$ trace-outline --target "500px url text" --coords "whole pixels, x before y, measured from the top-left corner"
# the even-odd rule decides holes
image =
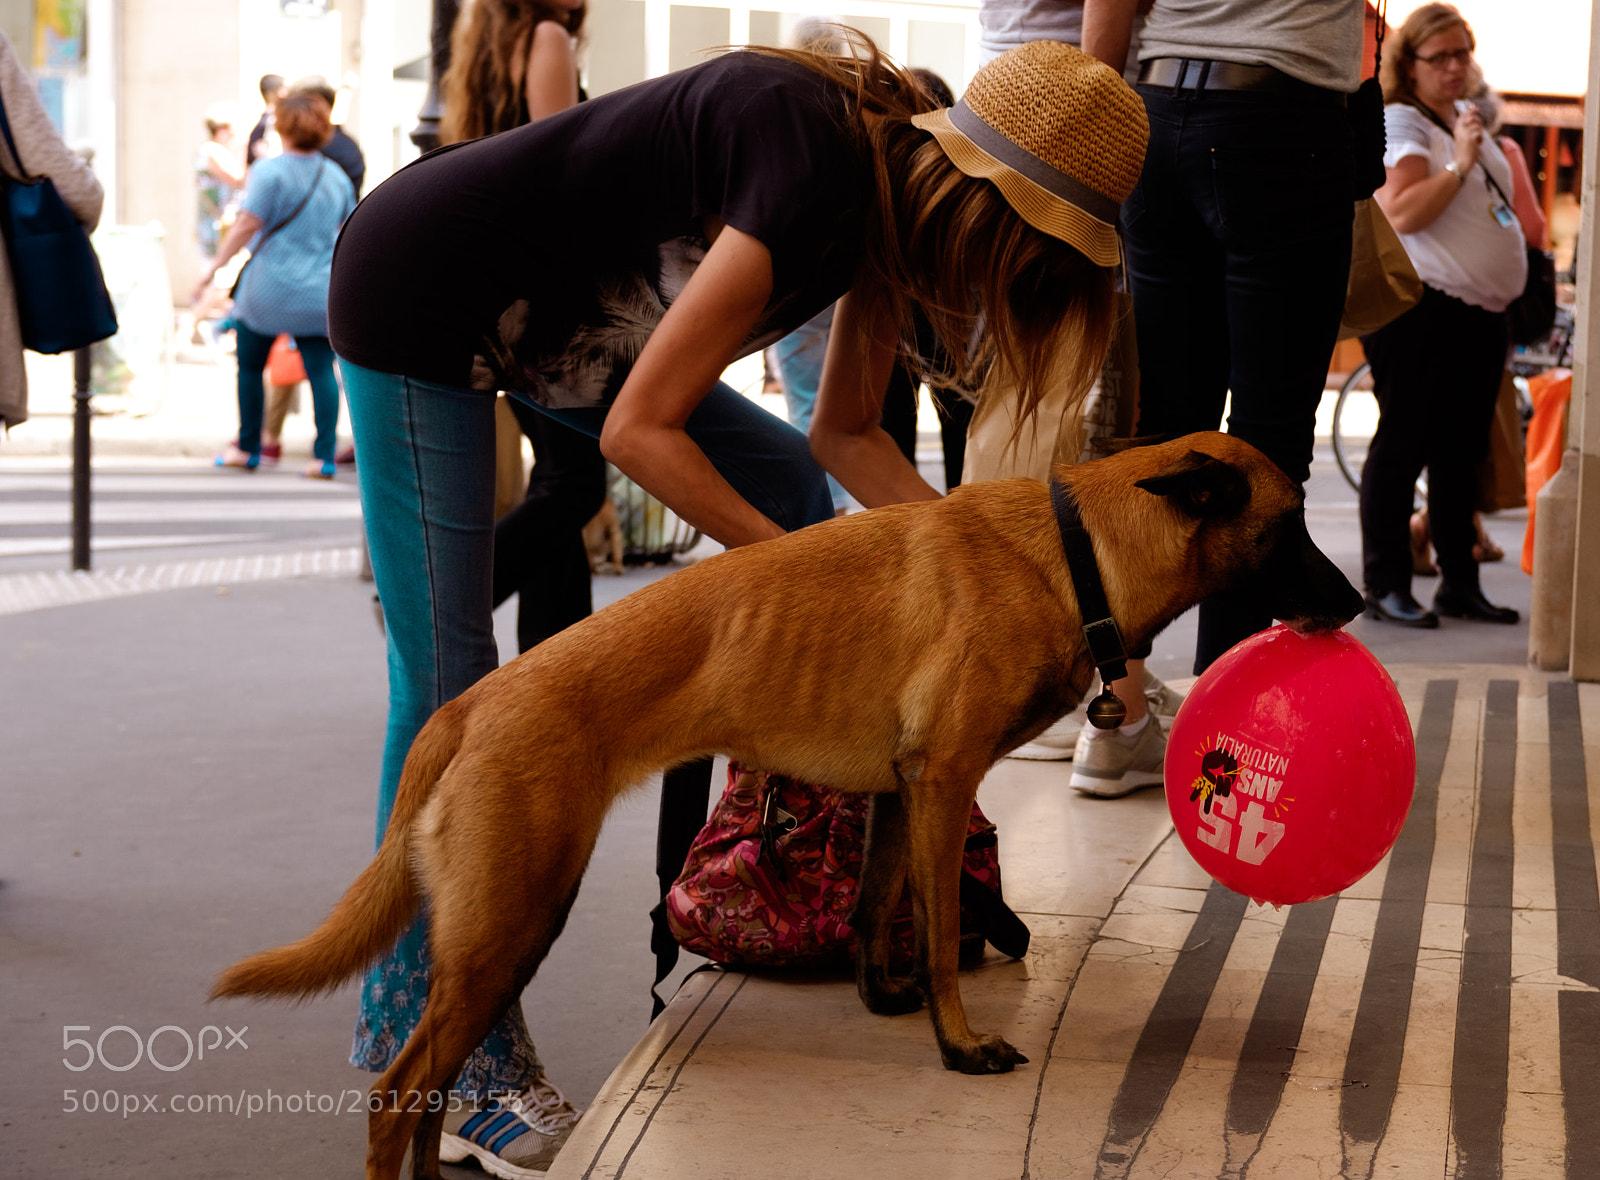
[[[168,1096],[103,1089],[63,1090],[63,1113],[105,1114],[124,1118],[146,1114],[218,1114],[247,1118],[276,1114],[358,1115],[386,1110],[413,1113],[462,1110],[465,1100],[455,1092],[416,1092],[346,1090],[335,1094],[306,1092],[285,1094],[269,1089],[265,1093],[242,1090],[236,1094],[177,1094]]]

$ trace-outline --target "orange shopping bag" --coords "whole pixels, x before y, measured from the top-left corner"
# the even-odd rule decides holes
[[[1565,437],[1565,412],[1571,396],[1573,377],[1571,369],[1555,368],[1528,378],[1529,390],[1534,409],[1526,437],[1526,496],[1528,516],[1521,562],[1522,570],[1531,576],[1533,561],[1536,495],[1560,467]]]
[[[303,359],[292,337],[281,333],[273,342],[267,362],[267,379],[272,385],[287,386],[306,380]]]

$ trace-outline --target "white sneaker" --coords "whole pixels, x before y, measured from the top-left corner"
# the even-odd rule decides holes
[[[1144,676],[1144,692],[1150,711],[1169,722],[1176,717],[1177,713],[1185,698],[1183,694],[1171,688],[1152,674],[1146,669]]]
[[[473,1156],[485,1171],[504,1180],[542,1180],[582,1115],[541,1072],[527,1089],[505,1097],[465,1107],[447,1115],[441,1140],[440,1159],[446,1163],[459,1163]]]
[[[1087,724],[1086,703],[1061,718],[1033,740],[1008,753],[1007,757],[1027,760],[1060,761],[1073,759],[1077,743]],[[1146,669],[1144,673],[1144,694],[1150,711],[1168,721],[1175,717],[1185,696],[1166,685]]]
[[[1158,714],[1151,712],[1148,721],[1136,735],[1128,736],[1120,729],[1094,732],[1089,726],[1081,733],[1074,754],[1074,766],[1069,785],[1082,793],[1101,798],[1119,798],[1142,788],[1161,785],[1164,781],[1165,731]]]

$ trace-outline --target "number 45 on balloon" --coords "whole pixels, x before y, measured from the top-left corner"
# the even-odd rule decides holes
[[[1393,681],[1367,648],[1343,631],[1301,635],[1279,625],[1235,645],[1196,681],[1170,729],[1165,766],[1166,797],[1177,833],[1198,864],[1223,885],[1263,903],[1282,905],[1315,900],[1347,889],[1371,871],[1395,843],[1410,807],[1415,777],[1415,752],[1410,722]]]

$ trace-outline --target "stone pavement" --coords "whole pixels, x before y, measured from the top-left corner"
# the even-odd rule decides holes
[[[298,1008],[204,1001],[210,978],[241,955],[305,934],[349,883],[372,849],[372,790],[384,715],[383,643],[371,613],[371,590],[344,565],[297,573],[286,560],[275,577],[252,577],[243,566],[210,569],[186,583],[31,603],[0,614],[0,716],[0,992],[5,998],[0,1047],[9,1066],[0,1085],[0,1133],[8,1152],[4,1174],[28,1177],[320,1175],[359,1176],[365,1127],[360,1107],[371,1077],[344,1064],[353,1011],[351,989]],[[654,794],[646,790],[621,806],[609,822],[566,931],[523,1001],[553,1079],[586,1105],[647,1029],[649,967],[646,914],[653,895]],[[96,419],[97,454],[105,465],[207,460],[232,426],[227,367],[180,366],[184,377],[151,413]],[[1046,887],[1061,851],[1027,837],[1071,818],[1060,765],[1003,763],[995,794],[1009,881],[1022,891]],[[1450,661],[1524,681],[1526,627],[1451,624],[1427,634],[1356,621],[1350,629],[1391,667]],[[1308,510],[1314,536],[1348,574],[1359,570],[1353,497],[1320,451]],[[61,419],[39,417],[0,442],[0,463],[51,463],[66,451]],[[1187,674],[1193,626],[1183,619],[1158,640],[1153,669],[1171,679]],[[1159,831],[1158,797],[1150,793],[1100,809],[1116,825]],[[1526,609],[1529,581],[1509,562],[1484,570],[1489,596]],[[660,570],[596,581],[602,603],[661,574]],[[1520,547],[1521,513],[1493,518],[1490,531],[1510,553]],[[924,1022],[889,1022],[914,1056],[927,1048]],[[108,581],[135,556],[105,554],[91,577]],[[54,397],[35,382],[35,407],[48,412]],[[886,1174],[906,1174],[889,1158],[870,1162]],[[844,1004],[839,1021],[868,1019]],[[944,1172],[919,1156],[918,1171]]]
[[[634,1180],[795,1180],[861,1168],[893,1176],[1125,1180],[1329,1180],[1594,1177],[1600,1174],[1599,1079],[1592,1065],[1600,1031],[1600,907],[1596,903],[1595,789],[1600,788],[1600,687],[1513,666],[1390,664],[1417,734],[1416,798],[1398,844],[1371,874],[1338,896],[1275,911],[1212,883],[1180,844],[1159,791],[1108,801],[1065,796],[1055,765],[1001,761],[986,778],[979,798],[1001,834],[1007,897],[1034,932],[1025,961],[991,957],[961,981],[973,1027],[1011,1040],[1030,1061],[1004,1077],[969,1077],[942,1070],[926,1015],[886,1019],[865,1013],[847,976],[725,971],[694,976],[608,1082],[550,1173],[551,1180],[626,1176]]]

